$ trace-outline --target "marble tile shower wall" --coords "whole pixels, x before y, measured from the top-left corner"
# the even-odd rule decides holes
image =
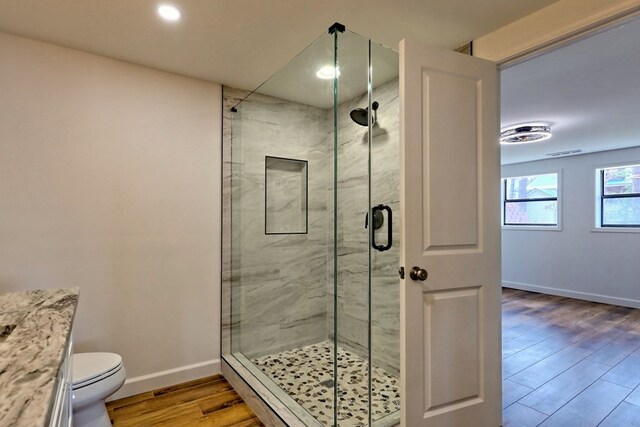
[[[229,148],[233,137],[233,160],[230,149],[224,149],[223,182],[225,186],[223,246],[223,302],[232,292],[231,327],[223,329],[223,339],[230,340],[229,331],[233,336],[232,349],[252,358],[315,343],[334,336],[333,241],[333,155],[332,110],[323,110],[262,95],[252,95],[232,118],[229,109],[249,92],[225,88],[224,128],[223,143]],[[367,98],[363,97],[340,104],[338,116],[338,300],[338,344],[364,357],[368,350],[368,236],[364,224],[367,207],[367,128],[355,124],[349,117],[350,109],[366,106]],[[379,101],[378,123],[374,128],[372,155],[372,203],[390,205],[395,215],[392,250],[372,253],[372,362],[395,376],[399,371],[399,292],[397,271],[399,259],[399,90],[397,79],[374,89],[374,100]],[[309,160],[309,233],[305,235],[264,235],[264,159],[265,155]],[[386,241],[386,223],[376,234],[379,241]]]
[[[360,98],[340,104],[338,114],[338,301],[337,305],[339,345],[348,348],[364,357],[368,350],[368,234],[364,226],[366,213],[368,208],[367,129],[354,123],[348,115],[352,108],[367,106],[367,95]],[[372,251],[372,285],[371,302],[372,340],[371,344],[373,364],[383,368],[395,375],[399,375],[399,280],[397,271],[399,263],[399,180],[400,176],[399,117],[399,85],[396,79],[374,89],[372,99],[379,102],[378,123],[373,127],[371,192],[373,206],[381,203],[390,206],[394,213],[393,232],[393,247],[387,252]],[[327,291],[327,318],[329,337],[333,339],[333,295],[332,270],[327,273],[329,280]],[[376,233],[376,241],[387,242],[387,222]],[[332,210],[331,199],[327,204]]]
[[[224,185],[231,190],[231,197],[224,200],[225,229],[223,235],[224,252],[231,257],[223,260],[223,286],[231,295],[231,340],[232,352],[240,351],[247,357],[258,357],[326,340],[327,256],[327,226],[330,219],[327,215],[327,157],[330,128],[325,110],[254,93],[238,107],[238,112],[231,115],[229,109],[249,92],[224,87],[225,131],[223,141],[225,145]],[[265,234],[265,156],[308,160],[308,234]],[[278,198],[279,194],[269,194],[270,198]]]

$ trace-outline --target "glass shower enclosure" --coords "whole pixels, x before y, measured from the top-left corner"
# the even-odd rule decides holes
[[[314,426],[392,426],[400,423],[398,246],[399,232],[399,114],[398,53],[336,24],[253,92],[224,87],[223,184],[223,359],[286,424]]]

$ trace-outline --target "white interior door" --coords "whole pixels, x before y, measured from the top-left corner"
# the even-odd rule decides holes
[[[401,340],[402,418],[404,427],[467,426],[496,427],[501,425],[501,314],[499,198],[499,124],[497,68],[494,63],[458,53],[425,47],[403,39],[400,45],[401,147],[401,264],[405,269],[405,278],[401,282]],[[415,266],[429,272],[426,280],[412,279],[409,271]]]

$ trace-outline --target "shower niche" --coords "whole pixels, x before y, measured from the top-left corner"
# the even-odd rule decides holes
[[[302,160],[265,156],[265,234],[306,234],[308,225],[307,185],[308,181],[307,169],[308,161]]]
[[[310,426],[394,426],[400,422],[398,245],[399,235],[399,211],[399,118],[398,53],[361,36],[334,26],[254,91],[224,87],[223,272],[223,358],[228,370],[245,382],[274,414],[273,425]],[[374,228],[364,223],[374,213]]]

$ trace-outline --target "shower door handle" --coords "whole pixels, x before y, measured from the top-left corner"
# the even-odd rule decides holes
[[[371,231],[372,235],[372,247],[379,251],[385,251],[389,250],[392,246],[392,211],[390,207],[386,205],[381,204],[372,208],[372,216],[375,217],[375,212],[385,210],[387,211],[387,227],[388,231],[387,236],[387,245],[380,245],[376,244],[375,237],[375,228],[372,227]]]

